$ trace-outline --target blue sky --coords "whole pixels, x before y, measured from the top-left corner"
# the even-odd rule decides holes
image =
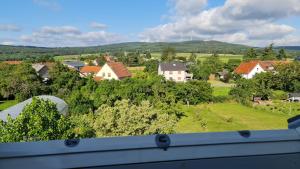
[[[73,0],[1,0],[0,11],[0,44],[27,45],[56,47],[54,46],[86,46],[133,41],[147,41],[151,42],[162,41],[207,40],[217,40],[234,43],[238,43],[256,46],[262,46],[272,43],[279,45],[300,45],[300,18],[300,0],[189,0]]]

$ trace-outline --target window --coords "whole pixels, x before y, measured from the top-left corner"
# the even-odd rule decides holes
[[[181,81],[181,77],[178,77],[178,80]]]
[[[181,71],[178,71],[178,74],[181,74]]]
[[[103,71],[102,76],[105,77],[105,72],[104,73]]]
[[[170,76],[169,80],[173,80],[172,76],[171,78]]]
[[[111,77],[111,73],[108,73],[108,77]]]
[[[171,71],[169,71],[169,74],[172,75],[174,73]]]

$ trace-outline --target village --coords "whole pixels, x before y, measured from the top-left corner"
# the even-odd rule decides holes
[[[0,69],[8,81],[1,81],[2,91],[2,96],[8,100],[2,104],[0,118],[4,121],[8,121],[8,116],[17,118],[28,104],[35,102],[34,96],[40,99],[50,100],[57,105],[57,110],[63,115],[68,117],[76,127],[74,132],[80,137],[91,137],[105,135],[112,135],[116,133],[93,127],[100,119],[102,125],[106,124],[108,119],[97,114],[105,110],[104,107],[115,109],[127,107],[122,114],[126,118],[137,109],[145,104],[149,104],[145,112],[141,112],[140,116],[149,111],[159,111],[156,121],[162,120],[158,115],[163,115],[166,111],[169,123],[162,128],[156,125],[157,130],[182,133],[193,132],[223,131],[241,129],[267,129],[280,128],[286,124],[286,119],[300,113],[300,93],[297,79],[299,75],[299,57],[292,59],[276,59],[270,60],[255,58],[249,58],[247,52],[242,60],[236,59],[229,59],[225,62],[221,60],[223,55],[213,54],[205,59],[199,60],[199,56],[192,54],[183,60],[180,53],[176,55],[166,52],[166,57],[161,56],[163,60],[155,58],[146,58],[143,64],[139,66],[129,66],[116,57],[106,53],[96,56],[77,59],[65,59],[54,62],[49,61],[45,62],[7,61],[0,62]],[[5,72],[13,69],[17,72],[10,72],[10,79]],[[125,122],[114,121],[115,125],[120,125]],[[266,118],[270,121],[260,121]],[[137,119],[134,114],[131,118]],[[112,114],[108,116],[118,116]],[[82,123],[78,123],[79,118]],[[109,130],[110,126],[105,126]]]

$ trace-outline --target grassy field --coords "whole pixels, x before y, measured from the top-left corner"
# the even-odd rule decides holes
[[[236,131],[239,130],[258,130],[281,129],[287,129],[287,124],[286,120],[296,114],[300,114],[300,112],[295,111],[291,114],[282,113],[278,112],[273,112],[269,110],[265,110],[258,108],[244,106],[238,103],[232,102],[226,103],[204,104],[193,106],[182,106],[182,111],[185,112],[184,116],[179,122],[176,128],[176,133],[183,133],[206,132]],[[296,103],[298,104],[300,111],[300,104]]]
[[[243,56],[241,55],[225,54],[219,54],[220,60],[224,62],[228,62],[229,59],[238,59],[242,60],[242,59]],[[210,57],[213,55],[211,54],[200,53],[196,54],[199,61],[203,61],[209,57]],[[192,53],[177,53],[176,56],[179,57],[184,57],[189,58],[191,54]],[[151,55],[152,57],[157,59],[161,57],[161,53],[151,53]]]
[[[8,101],[0,101],[0,111],[5,110],[5,109],[10,107],[18,103],[16,100],[12,100]]]
[[[83,54],[81,55],[70,55],[56,56],[54,58],[55,61],[59,61],[70,60],[80,60],[78,59],[90,56],[94,56],[98,54]]]
[[[138,67],[127,67],[130,72],[131,73],[133,77],[135,77],[137,73],[142,72],[144,71],[145,67],[144,66],[140,66]]]

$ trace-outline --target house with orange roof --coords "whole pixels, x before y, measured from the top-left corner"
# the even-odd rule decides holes
[[[241,75],[242,77],[246,79],[250,79],[254,77],[257,74],[264,72],[270,71],[274,71],[276,65],[282,64],[286,64],[291,62],[285,61],[266,61],[252,60],[254,61],[245,62],[241,63],[234,71],[234,73]]]
[[[80,71],[80,76],[82,77],[86,77],[90,75],[96,76],[96,75],[101,69],[101,67],[99,66],[85,66],[81,68]]]
[[[128,69],[127,68],[123,63],[119,62],[107,62],[96,75],[96,77],[109,80],[115,79],[116,80],[121,80],[125,78],[130,78],[132,76]]]

